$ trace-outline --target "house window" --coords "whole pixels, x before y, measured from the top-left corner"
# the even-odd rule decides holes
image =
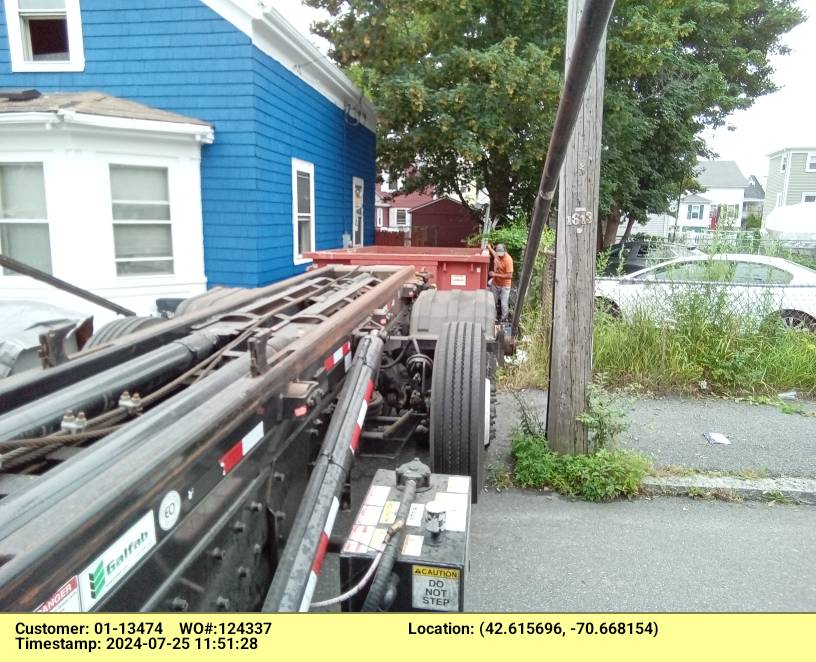
[[[395,216],[395,226],[407,226],[407,209],[397,209]]]
[[[352,188],[352,211],[353,233],[353,243],[357,246],[362,246],[364,239],[364,179],[354,176]]]
[[[687,210],[687,220],[701,220],[703,217],[703,204],[689,204]]]
[[[378,207],[376,211],[376,226],[378,227],[383,227],[384,217],[383,207]]]
[[[166,168],[113,165],[109,166],[116,270],[118,276],[129,276],[173,274],[173,259],[171,223],[171,211],[169,197],[168,172]]]
[[[43,167],[42,163],[0,163],[0,253],[48,273],[52,273],[49,229],[47,217]],[[12,270],[3,269],[3,275],[13,275],[17,273]]]
[[[84,54],[79,0],[4,0],[12,65],[12,71],[84,71]]]
[[[781,157],[780,166],[780,173],[785,173],[787,168],[787,157],[788,156],[784,155]]]
[[[303,255],[313,250],[315,239],[314,183],[314,164],[292,158],[293,221],[294,253],[295,264],[310,261]]]
[[[816,172],[816,152],[809,152],[806,157],[806,169],[805,167],[806,172]]]
[[[802,202],[805,203],[811,203],[816,202],[816,192],[807,192],[802,194]]]

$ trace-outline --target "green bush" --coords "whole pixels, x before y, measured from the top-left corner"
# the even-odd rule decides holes
[[[602,449],[590,455],[561,455],[552,451],[543,437],[519,432],[513,439],[512,451],[515,462],[514,477],[517,484],[523,487],[549,487],[564,495],[578,497],[592,502],[605,501],[622,496],[632,497],[639,492],[644,478],[652,469],[650,461],[642,455],[630,451]]]

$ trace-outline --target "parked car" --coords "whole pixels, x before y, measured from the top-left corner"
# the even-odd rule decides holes
[[[608,276],[618,276],[633,273],[671,259],[695,255],[701,252],[696,248],[654,239],[643,238],[616,244],[609,249],[608,261],[601,275]]]
[[[766,319],[771,315],[777,315],[790,327],[816,331],[816,271],[781,258],[747,254],[723,254],[711,255],[699,254],[676,259],[618,278],[599,278],[596,282],[595,295],[598,306],[610,314],[625,317],[643,313],[657,321],[672,321],[692,296],[696,296],[701,308],[707,308],[712,315],[724,310]]]

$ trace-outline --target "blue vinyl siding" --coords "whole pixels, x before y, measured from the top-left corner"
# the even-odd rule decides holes
[[[351,233],[352,177],[362,177],[365,182],[365,244],[373,243],[375,136],[369,129],[346,121],[345,112],[276,61],[259,51],[247,36],[198,0],[164,0],[156,3],[137,0],[81,0],[85,72],[11,73],[4,9],[0,2],[0,87],[34,87],[42,91],[96,90],[209,122],[215,128],[215,143],[202,148],[202,196],[205,266],[209,285],[258,286],[301,272],[305,267],[293,265],[291,162],[292,157],[315,163],[316,248],[321,249],[341,246],[343,233]]]

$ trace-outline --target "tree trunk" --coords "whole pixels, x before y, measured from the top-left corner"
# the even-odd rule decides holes
[[[615,210],[607,217],[606,226],[603,239],[602,249],[605,249],[614,244],[616,236],[620,223],[621,214],[619,210]]]
[[[625,243],[629,238],[634,225],[635,221],[634,217],[630,217],[627,222],[627,226],[621,240],[621,243]]]

